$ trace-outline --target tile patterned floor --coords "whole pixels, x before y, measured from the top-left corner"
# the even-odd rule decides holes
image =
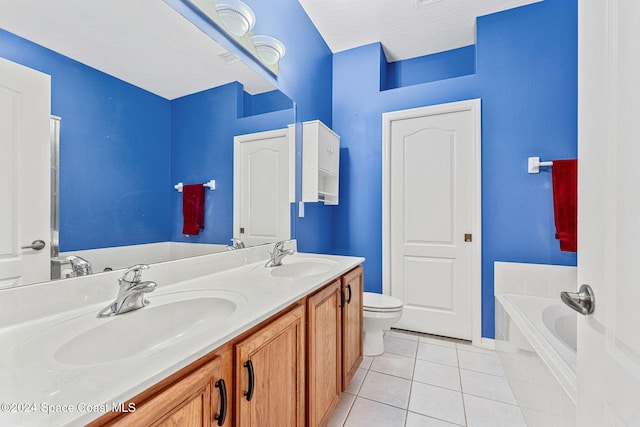
[[[453,427],[457,426],[476,427],[527,427],[508,383],[495,351],[474,347],[467,343],[442,339],[426,335],[393,330],[385,334],[385,353],[376,357],[365,357],[361,365],[340,401],[329,427],[360,427],[382,426],[389,427]]]

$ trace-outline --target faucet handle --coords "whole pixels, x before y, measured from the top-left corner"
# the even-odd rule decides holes
[[[140,281],[143,271],[149,268],[149,265],[145,264],[137,264],[132,266],[127,269],[123,275],[120,280],[132,283],[136,283]],[[131,280],[130,276],[133,276]]]
[[[80,276],[92,274],[92,270],[91,263],[87,260],[79,256],[74,255],[70,255],[65,258],[70,263],[73,272],[73,276]]]
[[[284,240],[276,243],[275,242],[274,250],[277,251],[283,251],[284,249],[284,245],[290,241],[288,240]]]
[[[245,248],[245,244],[244,243],[241,239],[237,238],[231,238],[230,240],[232,243],[233,244],[229,247],[232,249],[240,249]]]

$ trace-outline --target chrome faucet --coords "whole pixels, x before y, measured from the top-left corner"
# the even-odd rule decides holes
[[[285,256],[295,254],[293,249],[284,250],[284,245],[289,241],[287,240],[285,241],[281,241],[276,243],[273,250],[270,254],[270,259],[265,265],[266,268],[275,267],[282,265],[282,260]]]
[[[241,249],[245,248],[245,244],[241,239],[237,238],[232,238],[229,240],[233,243],[231,245],[227,246],[227,250],[234,250]]]
[[[87,260],[81,257],[72,255],[66,257],[66,259],[71,265],[72,273],[72,277],[76,277],[88,275],[92,274],[92,270],[91,263]]]
[[[99,318],[120,314],[139,309],[149,304],[148,300],[144,299],[144,294],[150,292],[154,291],[157,286],[155,282],[148,281],[140,282],[143,271],[150,267],[145,264],[139,264],[128,268],[119,280],[119,291],[116,300],[99,312],[97,316]]]

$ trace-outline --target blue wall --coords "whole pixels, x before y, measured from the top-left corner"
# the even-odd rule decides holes
[[[297,0],[271,0],[267,2],[259,0],[244,0],[253,10],[256,16],[256,24],[252,31],[255,34],[263,34],[275,37],[286,45],[286,54],[279,64],[279,73],[276,79],[257,65],[252,67],[275,84],[278,89],[296,102],[296,123],[311,120],[320,120],[329,126],[332,126],[332,53],[304,10]],[[332,231],[335,208],[316,203],[305,205],[305,218],[296,218],[293,222],[294,234],[298,240],[298,250],[305,252],[331,253],[334,244]],[[164,0],[209,35],[220,40],[221,34],[219,30],[213,28],[196,13],[189,9],[182,0]],[[225,47],[239,56],[253,60],[233,43],[221,41]],[[300,170],[297,170],[297,182],[301,183]],[[301,152],[298,150],[298,164],[301,164]],[[297,207],[294,213],[297,217]]]
[[[382,71],[381,82],[381,90],[385,90],[424,83],[468,75],[475,74],[476,56],[475,45],[464,47],[443,52],[411,59],[389,63],[384,62],[382,65],[387,69]]]
[[[256,25],[252,31],[255,34],[266,34],[277,38],[285,44],[287,52],[279,64],[279,73],[276,86],[296,102],[297,121],[319,120],[331,127],[332,123],[332,53],[304,10],[297,0],[244,0],[256,13]],[[305,205],[305,218],[296,218],[294,226],[299,250],[305,252],[330,253],[334,245],[332,229],[336,207],[315,203]]]
[[[170,186],[170,105],[169,101],[0,29],[0,56],[51,75],[52,104],[51,113],[62,117],[61,128],[60,166],[65,172],[60,177],[60,250],[64,251],[164,241],[169,239]]]
[[[379,43],[334,54],[333,83],[333,129],[342,136],[340,204],[335,213],[335,253],[365,256],[365,290],[380,292],[382,284],[381,269],[382,260],[381,231],[382,113],[392,111],[475,98],[482,98],[482,306],[482,335],[494,338],[493,261],[505,261],[576,265],[576,254],[560,252],[554,228],[550,173],[527,174],[527,157],[536,155],[546,159],[576,158],[577,154],[577,2],[573,0],[547,0],[540,3],[479,18],[477,22],[476,73],[381,91],[390,71]],[[461,67],[458,52],[438,54],[438,68],[448,63],[454,76]]]
[[[182,241],[226,244],[233,235],[233,136],[284,127],[294,121],[292,102],[278,90],[254,96],[248,95],[240,84],[234,83],[170,101],[141,89],[0,29],[0,56],[51,75],[52,89],[52,114],[61,116],[60,181],[60,251],[68,251],[168,241]],[[186,183],[205,182],[216,179],[217,189],[206,193],[205,228],[200,235],[191,237],[182,236],[182,197],[172,186],[179,181]]]
[[[288,109],[244,117],[241,112],[246,111],[245,102],[252,102],[251,97],[244,92],[242,85],[236,82],[173,100],[171,104],[171,182],[198,183],[216,179],[216,191],[205,190],[205,227],[198,236],[183,236],[182,231],[182,194],[172,191],[171,240],[176,241],[228,244],[233,234],[233,136],[287,127],[294,119],[293,111],[290,100]],[[259,96],[258,102],[263,104],[265,99],[275,98],[275,107],[283,107],[285,103],[277,92]]]

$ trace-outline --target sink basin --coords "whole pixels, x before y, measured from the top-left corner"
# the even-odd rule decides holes
[[[270,275],[273,277],[296,278],[305,277],[322,274],[328,272],[337,265],[334,261],[317,259],[311,260],[303,260],[295,261],[291,260],[287,263],[283,262],[281,266],[270,268]]]
[[[115,316],[99,319],[95,318],[97,311],[85,314],[63,322],[33,337],[22,345],[20,350],[26,352],[34,351],[39,346],[48,348],[56,362],[76,366],[86,366],[109,363],[151,352],[193,337],[213,329],[222,321],[232,316],[246,301],[243,296],[232,292],[222,291],[204,291],[186,291],[148,296],[151,304],[141,309]]]

